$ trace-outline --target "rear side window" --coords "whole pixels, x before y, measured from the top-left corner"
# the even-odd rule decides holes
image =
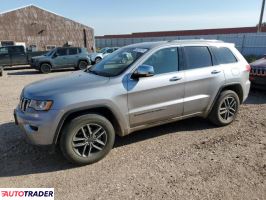
[[[187,69],[195,69],[205,67],[212,66],[212,59],[209,51],[207,47],[201,46],[189,46],[184,48]]]
[[[154,70],[155,74],[160,74],[172,72],[176,72],[178,69],[178,53],[177,48],[165,48],[167,49],[162,49],[156,52],[149,57],[143,64],[150,65],[154,67]]]
[[[1,49],[0,47],[0,55],[3,54],[8,54],[8,49],[6,47],[2,47]]]
[[[211,51],[212,51],[218,63],[219,64],[223,64],[236,63],[237,61],[236,57],[233,54],[229,48],[223,47],[217,48],[219,47],[211,47]]]
[[[73,55],[77,54],[77,48],[69,48],[69,55]]]

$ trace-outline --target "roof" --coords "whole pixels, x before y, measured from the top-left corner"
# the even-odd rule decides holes
[[[83,26],[87,26],[87,27],[92,29],[92,28],[79,22],[73,20],[68,18],[56,13],[45,9],[32,4],[30,4],[25,6],[24,6],[9,10],[2,12],[0,12],[0,16],[3,15],[13,12],[17,11],[18,10],[24,9],[32,7],[36,9],[42,10],[44,11],[52,14],[66,19],[79,24]]]
[[[207,45],[216,44],[229,46],[234,44],[228,43],[226,43],[220,40],[211,40],[197,39],[193,39],[191,40],[178,40],[166,41],[148,42],[138,43],[127,46],[128,47],[135,48],[133,47],[140,48],[145,48],[149,49],[163,45],[168,44],[186,45],[196,45],[200,44]]]
[[[236,28],[230,28],[210,29],[190,30],[169,31],[151,32],[142,32],[129,34],[113,35],[96,36],[96,39],[100,39],[105,38],[105,39],[118,38],[135,38],[154,37],[159,37],[178,36],[186,36],[205,35],[225,34],[229,34],[248,33],[256,33],[257,31],[257,27],[238,27]],[[266,27],[262,27],[262,32],[266,32]]]

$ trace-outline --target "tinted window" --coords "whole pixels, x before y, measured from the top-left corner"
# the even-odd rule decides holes
[[[69,51],[69,55],[73,55],[77,54],[77,48],[70,48]]]
[[[63,49],[58,49],[57,52],[58,56],[63,56],[67,54],[67,49],[61,48]]]
[[[233,54],[228,48],[224,47],[216,48],[218,47],[211,47],[211,49],[214,55],[217,60],[218,64],[224,64],[233,63],[237,62],[237,60]]]
[[[113,51],[113,49],[109,49],[108,48],[107,53],[112,53]]]
[[[13,53],[11,54],[19,54],[24,53],[24,47],[22,46],[12,46],[14,47],[9,47],[11,52]]]
[[[165,48],[167,49],[163,49],[156,52],[147,59],[143,64],[150,65],[154,67],[154,70],[155,74],[160,74],[177,71],[178,69],[178,55],[177,48]]]
[[[210,53],[207,47],[194,46],[192,47],[184,47],[186,59],[187,69],[194,69],[204,67],[212,66],[212,61]]]

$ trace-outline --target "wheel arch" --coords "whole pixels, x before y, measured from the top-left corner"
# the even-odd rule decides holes
[[[45,64],[49,64],[51,67],[52,69],[53,67],[53,66],[51,62],[49,61],[41,61],[39,65],[41,68],[41,65]]]
[[[243,102],[244,95],[242,87],[240,83],[232,83],[234,84],[224,85],[220,88],[213,101],[207,113],[205,113],[205,117],[209,115],[209,114],[213,108],[213,107],[215,104],[215,103],[219,97],[222,92],[227,90],[231,90],[235,92],[236,92],[237,96],[238,95],[240,102],[241,105]]]
[[[62,131],[62,130],[67,123],[73,119],[79,116],[80,116],[93,113],[93,114],[97,114],[101,115],[105,117],[110,121],[113,126],[115,130],[116,135],[123,136],[123,132],[124,132],[120,123],[118,119],[111,109],[105,106],[97,106],[99,107],[89,108],[83,108],[71,110],[65,113],[61,119],[57,127],[54,138],[53,143],[55,145],[57,145],[59,143]]]

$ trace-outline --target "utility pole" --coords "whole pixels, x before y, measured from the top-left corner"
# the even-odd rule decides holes
[[[265,0],[262,0],[262,5],[261,9],[260,18],[258,26],[257,32],[261,32],[263,17],[265,4]]]

